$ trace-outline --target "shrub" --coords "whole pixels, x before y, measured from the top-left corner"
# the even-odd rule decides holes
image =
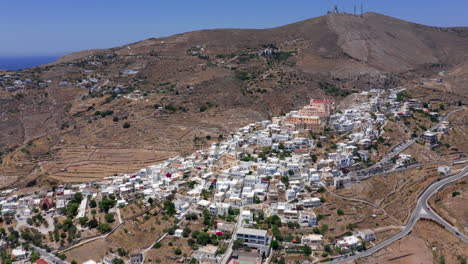
[[[130,124],[126,122],[126,123],[123,124],[123,128],[129,128],[131,125]]]
[[[111,223],[115,221],[114,216],[113,214],[106,214],[105,217],[106,222]]]
[[[99,232],[104,233],[106,233],[110,231],[111,230],[111,226],[110,225],[106,223],[103,223],[99,225],[98,228]]]
[[[159,242],[156,242],[153,246],[153,248],[157,249],[161,247],[163,245]]]

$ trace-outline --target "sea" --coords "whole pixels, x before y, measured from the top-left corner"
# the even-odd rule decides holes
[[[14,56],[8,57],[0,57],[0,70],[19,70],[29,68],[46,64],[56,61],[60,56],[56,55],[58,56],[30,56],[12,57]]]

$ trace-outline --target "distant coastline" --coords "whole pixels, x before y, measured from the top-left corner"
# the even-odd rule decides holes
[[[58,55],[54,56],[18,56],[12,57],[14,56],[6,57],[0,56],[0,70],[19,70],[38,66],[50,63],[55,61],[61,56]]]

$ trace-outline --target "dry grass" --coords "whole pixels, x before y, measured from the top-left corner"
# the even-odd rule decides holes
[[[122,219],[125,219],[139,214],[143,212],[148,209],[146,207],[142,205],[138,205],[134,203],[131,203],[122,208],[120,208],[120,211]]]
[[[461,152],[465,154],[468,153],[468,109],[465,108],[465,110],[456,113],[451,116],[448,120],[451,128],[447,134],[442,137],[441,141],[445,144],[449,144],[451,146],[452,152],[456,152],[453,149],[454,148],[458,149],[458,152]]]
[[[430,200],[430,204],[433,209],[448,222],[457,227],[458,231],[468,234],[468,211],[466,206],[468,203],[468,192],[467,194],[468,187],[467,178],[463,178],[447,186],[442,190],[436,193]],[[459,192],[459,195],[453,197],[452,193]]]
[[[363,203],[345,200],[331,195],[327,191],[323,196],[327,202],[316,210],[316,214],[326,216],[323,220],[319,221],[319,226],[326,224],[330,227],[325,237],[335,237],[340,236],[351,230],[348,226],[352,224],[357,226],[353,228],[354,231],[368,228],[374,230],[379,228],[391,226],[396,224],[391,218],[379,209]],[[379,240],[388,237],[392,233],[385,233],[377,237]],[[338,208],[344,211],[344,215],[339,216],[337,212]]]
[[[372,255],[373,256],[355,261],[360,264],[395,263],[407,264],[420,263],[440,263],[440,258],[443,256],[445,263],[461,263],[456,257],[460,256],[466,259],[468,258],[468,244],[463,243],[456,237],[437,224],[431,221],[421,220],[415,226],[411,234]]]
[[[354,184],[348,189],[339,190],[339,193],[351,198],[357,198],[369,201],[380,206],[385,209],[387,213],[399,220],[401,224],[404,224],[411,211],[414,206],[418,196],[425,187],[439,176],[437,172],[437,166],[426,166],[411,170],[374,177],[357,184]]]
[[[98,261],[110,250],[116,251],[118,248],[122,248],[126,251],[131,252],[135,251],[140,252],[145,248],[150,246],[164,233],[163,230],[174,225],[174,218],[168,218],[168,220],[164,220],[162,215],[146,217],[142,216],[134,220],[129,221],[120,226],[116,231],[107,237],[89,243],[65,252],[68,260],[75,260],[79,262],[89,259],[92,259]]]
[[[87,260],[91,259],[97,262],[102,260],[103,257],[112,249],[118,248],[118,245],[112,244],[104,239],[101,239],[94,241],[69,251],[65,252],[66,257],[68,262],[74,260],[78,262],[76,263],[81,263]]]
[[[161,241],[162,246],[158,249],[153,248],[146,253],[146,259],[147,259],[145,263],[159,263],[157,262],[166,263],[176,263],[177,259],[184,258],[184,256],[188,256],[192,253],[192,249],[187,245],[187,239],[180,238],[176,238],[169,236]],[[182,253],[181,255],[175,255],[174,250],[178,248],[181,249]],[[172,242],[172,246],[168,245]]]
[[[140,250],[149,247],[157,239],[164,233],[163,230],[170,227],[174,225],[174,218],[169,218],[168,220],[164,220],[163,217],[158,215],[157,217],[149,217],[146,221],[145,217],[138,217],[137,219],[129,221],[124,224],[115,232],[106,238],[106,242],[107,241],[111,243],[116,244],[128,251],[136,250]]]

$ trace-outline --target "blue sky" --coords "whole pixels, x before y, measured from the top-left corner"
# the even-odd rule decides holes
[[[316,0],[289,0],[285,1],[273,0],[149,0],[25,0],[1,0],[0,31],[0,56],[61,55],[70,52],[95,48],[109,48],[153,37],[165,36],[199,29],[222,28],[262,28],[278,26],[322,15],[335,4],[349,12],[353,12],[353,6],[363,3],[366,11],[376,12],[419,23],[437,26],[468,26],[468,0]]]

